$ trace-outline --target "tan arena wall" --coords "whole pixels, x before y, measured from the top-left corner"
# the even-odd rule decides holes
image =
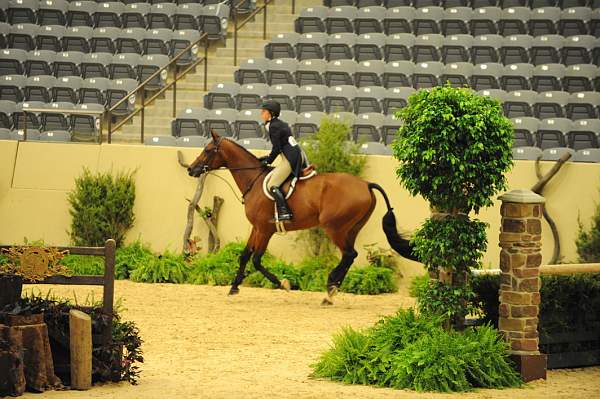
[[[69,243],[68,231],[70,223],[66,193],[74,187],[74,179],[86,166],[93,171],[107,171],[137,170],[136,181],[135,226],[128,235],[129,241],[140,237],[158,251],[166,249],[181,251],[183,232],[186,220],[187,198],[192,198],[197,183],[177,163],[177,148],[134,145],[96,145],[0,141],[0,244],[21,244],[25,237],[31,240],[40,239],[51,245],[64,245]],[[578,216],[588,224],[599,197],[600,177],[600,164],[585,164],[567,163],[545,190],[548,210],[557,223],[561,237],[563,261],[577,261],[575,241],[578,228]],[[396,159],[385,156],[369,156],[365,176],[367,180],[379,183],[387,192],[394,207],[400,229],[408,232],[417,228],[429,214],[428,204],[421,198],[413,198],[400,185],[395,176]],[[243,206],[238,203],[229,187],[213,176],[208,176],[201,206],[211,206],[213,194],[225,198],[220,217],[219,229],[223,242],[247,238],[251,228],[244,215]],[[389,247],[379,224],[386,208],[381,196],[377,194],[378,204],[373,216],[358,237],[359,262],[364,263],[364,244],[375,243],[383,247]],[[486,267],[497,267],[498,258],[499,204],[496,200],[493,207],[482,211],[480,217],[491,225],[488,230],[489,245],[484,261]],[[302,245],[295,240],[296,232],[283,236],[275,236],[268,250],[290,261],[296,261],[306,255]],[[507,178],[511,189],[531,187],[537,180],[533,161],[517,161]],[[543,252],[545,263],[550,259],[553,243],[549,227],[544,225]],[[209,230],[198,219],[193,233],[205,242]],[[189,163],[200,151],[196,149],[180,148]],[[228,171],[218,173],[234,185]],[[550,169],[552,163],[543,162],[542,168],[544,172]]]

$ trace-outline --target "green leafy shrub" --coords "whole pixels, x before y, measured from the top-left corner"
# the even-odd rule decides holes
[[[404,122],[393,145],[394,155],[400,162],[397,173],[404,187],[413,195],[421,195],[437,209],[448,210],[456,209],[467,212],[471,210],[478,212],[480,208],[492,205],[492,198],[499,192],[507,189],[505,173],[512,165],[513,126],[504,115],[500,103],[491,97],[479,95],[470,89],[456,88],[446,85],[427,90],[421,90],[410,96],[407,106],[396,113]]]
[[[334,337],[332,348],[321,355],[319,361],[313,365],[314,376],[355,384],[366,384],[403,389],[411,389],[419,391],[438,391],[447,392],[466,391],[480,387],[492,388],[513,387],[521,385],[521,380],[508,361],[508,347],[493,328],[486,326],[466,330],[462,333],[443,330],[441,318],[418,316],[411,310],[401,310],[394,316],[385,318],[370,329],[360,332],[347,327]]]
[[[600,332],[600,274],[575,274],[569,275],[541,276],[542,283],[540,291],[541,298],[539,320],[539,327],[540,337],[569,332],[582,331],[590,332],[595,331]],[[485,275],[473,277],[472,282],[474,291],[476,295],[475,301],[481,309],[483,321],[497,325],[498,319],[500,276]]]
[[[141,266],[149,263],[154,260],[154,255],[149,247],[149,246],[143,244],[139,239],[135,241],[118,249],[117,248],[115,260],[115,277],[118,279],[128,279],[133,271]]]
[[[412,242],[414,246],[414,250],[420,260],[431,270],[436,270],[440,267],[453,271],[462,271],[472,267],[480,268],[480,260],[487,248],[486,223],[476,220],[470,220],[466,218],[448,218],[441,220],[427,219],[413,237]]]
[[[432,291],[421,296],[421,300],[435,301],[435,305],[420,303],[420,307],[430,312],[437,311],[450,318],[454,325],[462,325],[462,316],[468,312],[469,289],[467,276],[471,267],[479,267],[481,258],[487,247],[485,224],[477,220],[470,220],[468,216],[470,212],[478,213],[481,208],[492,205],[493,197],[508,187],[504,173],[512,167],[512,153],[513,129],[511,123],[503,114],[502,107],[498,101],[465,88],[453,88],[449,84],[428,90],[421,90],[410,96],[407,107],[398,111],[397,116],[404,122],[393,145],[394,155],[400,162],[396,172],[403,186],[413,195],[420,195],[428,201],[435,212],[443,214],[428,219],[415,234],[412,242],[415,254],[426,266],[428,270],[435,273],[442,269],[453,274],[452,278],[445,290],[437,284],[429,284],[423,289]]]
[[[93,174],[85,168],[83,174],[75,180],[75,189],[68,194],[68,201],[71,207],[69,211],[72,218],[70,236],[74,245],[91,246],[103,246],[106,240],[110,238],[114,238],[118,246],[120,246],[127,232],[132,226],[134,222],[133,208],[135,200],[135,182],[133,173],[119,173],[115,175],[108,173],[99,173]]]
[[[73,275],[104,275],[104,258],[97,256],[71,255],[67,255],[62,259],[60,263],[64,265]]]
[[[344,292],[362,295],[375,295],[385,293],[397,292],[397,286],[393,270],[388,268],[369,265],[369,266],[352,269],[351,268],[339,289]]]
[[[420,296],[422,292],[426,289],[429,283],[430,277],[427,275],[423,275],[419,276],[415,276],[411,281],[409,288],[409,295],[414,298]]]
[[[580,219],[579,222],[579,229],[576,241],[577,251],[579,258],[579,262],[584,263],[595,263],[600,262],[600,206],[597,206],[594,216],[593,215],[591,225],[587,231]]]
[[[428,284],[420,289],[417,295],[418,308],[420,313],[426,315],[443,316],[447,321],[455,317],[463,317],[471,313],[476,313],[479,309],[472,304],[476,296],[469,285],[461,286],[454,286],[435,280],[429,280]]]
[[[324,291],[327,287],[327,281],[329,272],[335,267],[338,261],[332,254],[328,254],[315,257],[309,257],[302,260],[298,267],[301,277],[299,285],[301,291]]]
[[[131,274],[130,279],[135,282],[158,283],[183,283],[187,281],[190,270],[190,268],[181,255],[177,255],[167,251],[161,255],[153,258],[147,263],[140,264]]]
[[[231,242],[221,248],[219,252],[203,256],[199,256],[192,260],[190,273],[188,277],[188,282],[194,284],[202,284],[222,286],[231,284],[235,276],[239,266],[239,258],[245,247],[245,244],[240,242]]]

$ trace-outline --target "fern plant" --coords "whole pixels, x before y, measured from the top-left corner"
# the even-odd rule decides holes
[[[131,274],[131,280],[136,282],[157,283],[182,283],[186,282],[190,271],[190,267],[185,262],[182,256],[167,251],[158,257],[153,258],[149,262],[139,265]]]

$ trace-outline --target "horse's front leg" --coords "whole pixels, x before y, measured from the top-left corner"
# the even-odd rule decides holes
[[[255,230],[253,229],[251,233],[250,237],[245,248],[240,256],[239,261],[239,268],[230,288],[229,295],[234,295],[239,293],[239,286],[243,281],[245,277],[245,268],[247,263],[252,255],[254,251],[254,242]]]
[[[261,263],[261,259],[266,250],[269,241],[273,234],[273,232],[269,233],[263,233],[257,232],[256,237],[255,244],[255,251],[253,257],[253,264],[255,269],[263,274],[276,288],[280,288],[290,292],[291,287],[289,281],[285,279],[281,281],[272,273],[265,268]]]

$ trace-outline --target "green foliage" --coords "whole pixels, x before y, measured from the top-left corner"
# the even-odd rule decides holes
[[[190,267],[185,262],[181,255],[177,255],[168,251],[157,257],[152,258],[149,262],[141,264],[132,272],[130,277],[132,281],[138,282],[155,283],[182,283],[186,282],[190,271]]]
[[[236,274],[239,264],[239,258],[244,249],[245,244],[240,242],[231,242],[221,248],[219,252],[203,256],[199,256],[192,260],[190,273],[188,278],[188,282],[194,284],[202,284],[222,286],[231,284]]]
[[[385,293],[397,292],[397,286],[393,270],[383,267],[371,265],[350,270],[344,280],[340,290],[344,292],[362,295],[375,295]]]
[[[117,248],[115,260],[115,279],[128,279],[133,271],[139,267],[148,264],[154,260],[154,255],[149,247],[141,242],[139,239],[135,241],[118,249]]]
[[[66,267],[73,275],[104,275],[104,258],[97,256],[71,255],[67,255],[59,262]]]
[[[470,286],[466,285],[462,286],[454,286],[435,280],[429,280],[428,284],[420,288],[417,294],[417,300],[419,312],[425,315],[432,315],[439,316],[446,320],[450,320],[457,317],[463,317],[470,313],[476,312],[477,308],[473,306],[475,295]]]
[[[365,384],[422,391],[442,391],[447,392],[466,391],[479,387],[497,388],[518,386],[522,383],[508,361],[507,346],[502,340],[496,330],[487,326],[474,329],[467,329],[464,333],[443,331],[441,318],[417,316],[413,310],[400,310],[396,315],[382,319],[372,328],[362,332],[347,328],[334,337],[332,348],[321,355],[319,360],[313,367],[315,376],[355,384]]]
[[[347,121],[342,121],[332,118],[324,118],[321,122],[319,130],[313,138],[309,139],[302,143],[309,160],[314,164],[320,173],[341,172],[347,173],[358,176],[363,172],[367,157],[359,155],[359,146],[349,141],[351,128]]]
[[[409,295],[414,298],[418,297],[428,286],[430,278],[428,275],[420,275],[422,276],[417,276],[412,279],[409,288]]]
[[[600,205],[598,205],[592,220],[590,228],[587,231],[580,219],[579,222],[579,229],[576,241],[577,251],[579,258],[579,262],[584,263],[595,263],[600,262]]]
[[[349,141],[351,128],[347,121],[331,118],[324,118],[321,122],[319,130],[313,138],[300,142],[310,162],[315,165],[319,173],[341,172],[359,176],[363,173],[367,158],[359,153],[359,145]],[[334,248],[329,238],[321,228],[312,228],[298,233],[298,239],[306,244],[311,256],[327,255],[333,253]]]
[[[571,275],[541,276],[542,282],[540,293],[541,298],[539,322],[540,337],[569,332],[590,332],[595,331],[600,332],[600,274],[575,274]],[[500,286],[500,276],[483,275],[485,276],[474,276],[472,280],[473,288],[476,295],[475,301],[482,310],[484,322],[497,323],[499,303],[498,293]]]
[[[511,153],[513,130],[511,123],[503,114],[501,105],[498,101],[465,88],[453,88],[447,85],[419,91],[410,97],[407,107],[398,111],[397,116],[404,122],[393,145],[394,155],[400,162],[397,173],[404,186],[413,195],[420,194],[436,208],[446,210],[457,209],[466,213],[472,210],[478,212],[480,208],[492,205],[492,197],[507,187],[504,173],[512,167]]]
[[[75,180],[75,189],[68,194],[68,200],[71,207],[69,212],[72,217],[70,236],[74,245],[93,246],[103,246],[107,238],[114,238],[118,247],[122,243],[126,233],[132,226],[134,222],[133,208],[135,199],[135,182],[133,173],[119,173],[115,175],[108,173],[101,173],[93,174],[85,168],[83,174]]]
[[[387,268],[393,271],[398,271],[397,259],[394,252],[390,249],[380,248],[382,247],[376,247],[376,243],[372,243],[364,246],[367,252],[367,260],[369,264],[380,267]]]
[[[324,255],[317,257],[304,258],[298,266],[301,275],[301,279],[299,284],[300,290],[307,291],[325,291],[327,287],[327,280],[329,272],[337,265],[337,259],[332,255]]]
[[[436,270],[440,267],[453,271],[464,271],[471,267],[480,267],[480,260],[487,248],[486,223],[476,220],[470,220],[464,216],[459,218],[445,218],[441,220],[428,219],[414,235],[412,241],[414,251],[421,262],[425,264],[429,270]]]

